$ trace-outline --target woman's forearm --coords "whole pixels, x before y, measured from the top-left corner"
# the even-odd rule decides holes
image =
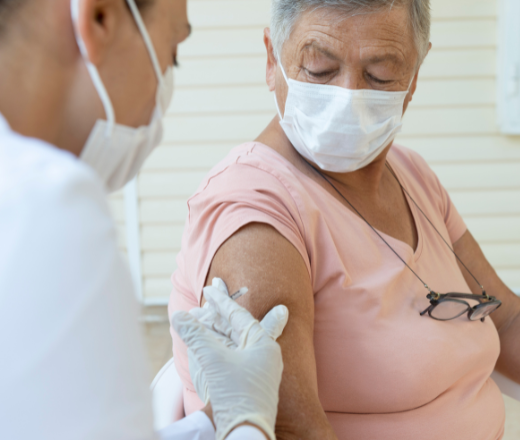
[[[512,318],[510,323],[505,325],[502,329],[499,329],[499,333],[501,345],[501,354],[497,363],[497,370],[507,377],[520,384],[520,312],[517,312]],[[520,302],[520,298],[518,298],[519,304]]]

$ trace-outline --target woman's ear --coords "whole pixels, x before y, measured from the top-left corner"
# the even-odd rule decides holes
[[[277,69],[277,61],[275,56],[271,38],[269,28],[265,28],[264,33],[264,43],[266,47],[267,53],[266,79],[266,82],[271,92],[275,90],[275,81]]]
[[[86,48],[90,62],[95,65],[99,65],[105,56],[111,43],[115,38],[118,24],[124,11],[124,2],[117,0],[83,0],[79,2],[79,15],[77,25],[77,30],[82,38]]]

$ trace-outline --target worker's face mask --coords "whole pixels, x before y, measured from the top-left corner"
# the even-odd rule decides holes
[[[78,44],[92,80],[105,109],[106,120],[98,120],[93,128],[80,156],[81,160],[87,163],[95,169],[109,192],[118,190],[136,176],[143,163],[155,147],[159,146],[162,136],[162,119],[171,101],[173,94],[173,70],[171,65],[163,75],[153,45],[134,0],[126,0],[144,40],[148,51],[157,77],[158,83],[156,98],[156,106],[151,118],[149,125],[135,128],[116,123],[114,111],[111,101],[97,69],[89,60],[88,54],[84,43],[76,25],[79,14],[79,0],[71,0],[71,11]]]
[[[401,130],[404,101],[409,91],[393,92],[370,90],[351,90],[335,86],[306,83],[288,79],[281,63],[281,69],[288,86],[288,93],[283,117],[274,96],[280,119],[280,124],[291,143],[302,156],[327,171],[341,173],[351,172],[360,169],[372,162],[390,143]]]

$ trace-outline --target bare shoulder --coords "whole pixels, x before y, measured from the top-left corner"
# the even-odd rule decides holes
[[[223,244],[215,255],[208,274],[206,284],[211,284],[212,278],[217,276],[225,280],[231,292],[235,291],[244,286],[248,287],[249,293],[239,301],[260,318],[275,305],[284,304],[291,309],[295,308],[306,310],[312,315],[313,307],[313,295],[310,277],[305,263],[301,255],[291,243],[272,227],[266,224],[252,223],[240,229]]]

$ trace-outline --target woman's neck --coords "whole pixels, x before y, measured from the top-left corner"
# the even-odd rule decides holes
[[[375,160],[365,167],[357,171],[345,173],[336,173],[320,170],[320,172],[329,178],[338,183],[346,189],[369,197],[378,195],[380,191],[386,167],[385,166],[388,153],[391,147],[390,143]],[[279,119],[277,115],[259,136],[256,140],[268,146],[276,151],[303,173],[313,178],[317,176],[316,171],[311,168],[320,169],[317,165],[306,161],[296,150],[292,145],[279,123]]]

